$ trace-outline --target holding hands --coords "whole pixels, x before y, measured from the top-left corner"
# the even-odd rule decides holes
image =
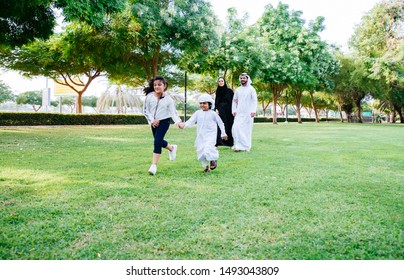
[[[154,120],[153,121],[151,124],[152,126],[153,127],[155,128],[159,126],[159,123],[160,121],[156,119]]]

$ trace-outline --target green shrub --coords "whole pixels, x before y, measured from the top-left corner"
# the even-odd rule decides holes
[[[25,126],[60,125],[122,125],[147,124],[147,121],[143,115],[123,114],[72,114],[50,113],[30,113],[8,112],[0,112],[0,126]],[[272,122],[272,118],[262,117],[253,118],[255,123],[261,123]],[[302,118],[302,122],[313,122],[316,120],[312,118]],[[279,122],[285,122],[285,117],[280,117],[276,119]],[[297,122],[297,118],[288,118],[288,122]],[[325,119],[321,119],[321,121],[325,121]],[[190,115],[186,117],[189,119]],[[184,118],[180,116],[182,120]]]
[[[147,124],[146,118],[142,115],[129,115],[123,114],[119,115],[115,114],[71,114],[49,113],[16,113],[2,112],[0,115],[0,126],[26,126],[49,125],[104,125],[127,124]]]

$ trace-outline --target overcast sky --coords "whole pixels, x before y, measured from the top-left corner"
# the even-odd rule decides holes
[[[308,22],[319,16],[324,16],[326,29],[321,34],[323,39],[330,43],[335,43],[343,48],[343,50],[347,50],[347,42],[353,33],[355,26],[359,24],[363,15],[370,11],[377,3],[381,2],[381,0],[293,0],[283,0],[281,3],[288,4],[290,10],[299,10],[303,12],[302,18]],[[277,8],[279,0],[234,0],[230,1],[222,0],[209,0],[213,7],[215,13],[224,23],[227,13],[227,9],[231,7],[235,7],[240,17],[245,13],[248,13],[250,20],[250,24],[254,23],[257,19],[261,17],[267,3]]]
[[[307,22],[314,19],[319,16],[325,17],[325,24],[326,28],[321,34],[322,38],[330,43],[335,43],[343,48],[343,50],[347,50],[347,42],[353,33],[355,26],[359,24],[363,15],[372,9],[376,3],[381,2],[381,0],[289,0],[283,0],[282,3],[288,4],[290,10],[299,10],[303,12],[302,18]],[[266,5],[271,3],[275,8],[279,2],[278,0],[208,0],[211,2],[214,12],[224,23],[227,13],[227,9],[231,7],[235,7],[240,17],[245,13],[248,13],[250,19],[249,24],[253,23],[262,15]],[[8,72],[0,71],[0,79],[10,86],[15,93],[19,93],[30,90],[39,90],[46,87],[46,78],[37,78],[33,79],[23,78],[14,72]],[[105,87],[105,81],[97,78],[89,88],[90,94],[92,89],[99,91],[99,87]],[[49,86],[53,88],[53,81],[49,81]]]

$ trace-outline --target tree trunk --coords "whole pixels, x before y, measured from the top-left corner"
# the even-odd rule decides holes
[[[82,113],[82,96],[89,86],[94,79],[101,75],[101,74],[102,73],[95,69],[95,73],[91,73],[91,71],[83,73],[82,75],[85,75],[88,79],[86,83],[84,83],[81,79],[69,74],[70,73],[62,73],[61,75],[64,81],[65,82],[58,82],[57,79],[53,79],[59,84],[67,86],[74,90],[77,94],[77,102],[76,113]]]
[[[282,117],[285,117],[286,108],[286,104],[284,105],[282,105],[280,106],[281,112]]]
[[[396,111],[400,118],[400,123],[404,123],[404,120],[402,111],[400,107],[395,105],[393,105],[394,110]]]
[[[261,101],[261,106],[263,113],[264,118],[266,114],[266,109],[264,101]]]
[[[359,123],[362,123],[361,113],[361,109],[360,100],[355,100],[355,103],[354,101],[356,108],[357,106],[356,116]]]
[[[272,91],[273,95],[273,110],[272,114],[273,118],[273,124],[277,124],[277,114],[276,109],[278,97],[280,96],[282,91],[285,87],[284,85],[271,84],[270,87]]]
[[[395,123],[396,116],[396,112],[394,109],[393,111],[390,115],[390,123]]]
[[[354,122],[352,121],[352,117],[351,112],[347,111],[345,111],[347,119],[348,124],[349,123],[350,123]]]
[[[42,105],[39,105],[38,109],[37,107],[36,109],[35,105],[32,105],[35,112],[37,112],[41,109]]]
[[[309,114],[309,118],[313,117],[312,116],[312,111],[313,111],[311,107],[304,107]]]
[[[82,96],[83,92],[78,92],[77,98],[77,102],[76,113],[81,114],[82,112]]]
[[[298,121],[299,124],[302,124],[301,111],[301,103],[302,91],[297,91],[296,94],[296,109]]]
[[[273,110],[272,114],[273,120],[273,124],[277,124],[277,114],[276,110],[278,95],[274,93],[273,106]]]
[[[309,92],[311,101],[312,108],[314,111],[315,115],[316,123],[319,123],[319,120],[318,111],[315,104],[314,97],[314,92],[312,91]]]
[[[156,77],[158,74],[158,70],[159,56],[161,48],[160,46],[157,46],[154,51],[153,60],[152,59],[152,64],[153,70],[152,68],[153,73],[153,77]]]
[[[337,104],[339,113],[341,114],[339,114],[340,116],[340,120],[342,124],[344,121],[342,114],[343,112],[340,104]]]
[[[146,73],[147,79],[148,82],[152,77],[152,72],[151,68],[153,68],[149,66],[152,64],[148,62],[150,61],[144,61],[144,63],[143,67]]]
[[[266,116],[266,111],[268,107],[270,104],[270,102],[266,104],[265,105],[265,100],[262,100],[262,105],[263,115]]]

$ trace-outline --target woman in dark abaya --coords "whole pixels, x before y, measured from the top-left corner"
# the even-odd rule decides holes
[[[216,112],[218,113],[223,122],[225,126],[225,130],[229,140],[226,141],[222,139],[219,130],[218,131],[216,146],[227,146],[232,147],[233,145],[232,129],[234,118],[232,114],[232,101],[234,93],[230,88],[228,88],[225,80],[222,76],[218,80],[218,86],[216,90],[215,105]]]

